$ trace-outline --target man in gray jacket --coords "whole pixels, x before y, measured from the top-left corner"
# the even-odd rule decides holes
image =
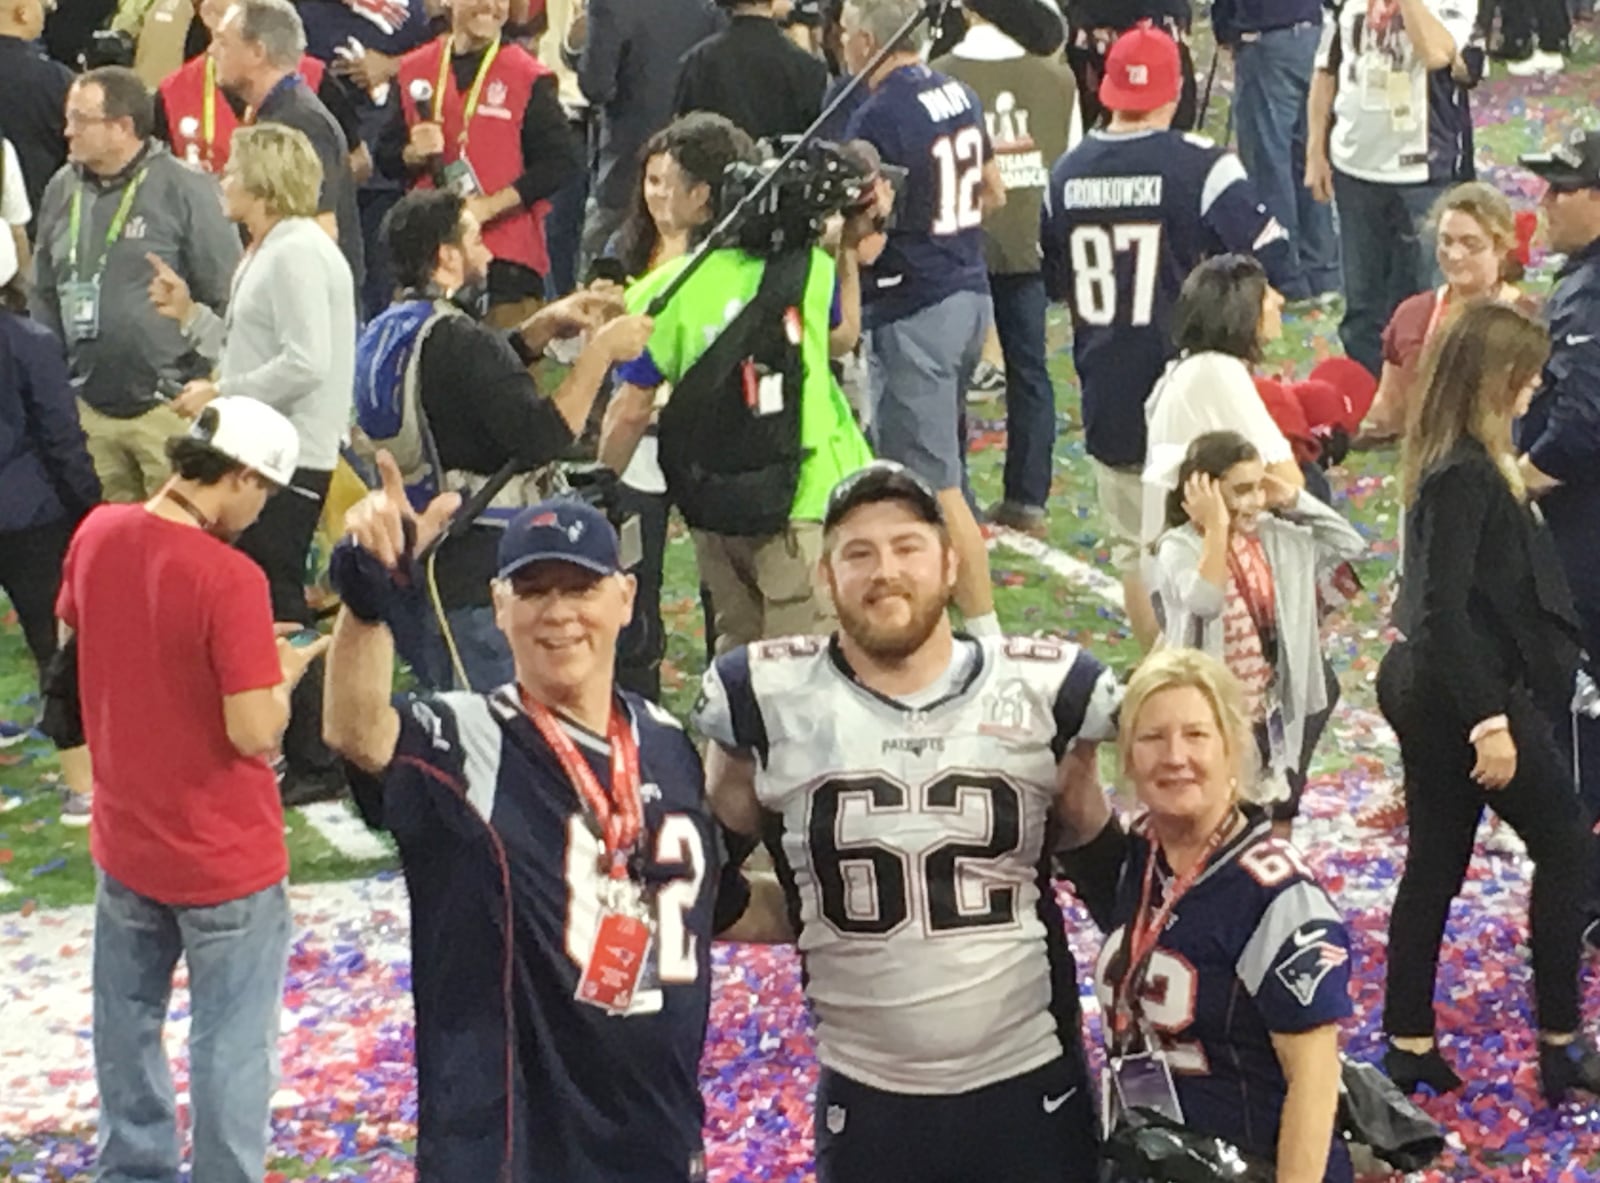
[[[141,501],[154,494],[169,474],[164,442],[189,426],[163,398],[209,370],[174,323],[158,314],[148,297],[152,271],[147,255],[156,255],[184,279],[197,301],[219,311],[225,304],[231,277],[241,255],[240,239],[224,215],[214,179],[185,166],[150,137],[153,115],[150,95],[133,71],[111,66],[83,74],[70,89],[65,112],[70,160],[47,185],[39,212],[32,314],[64,338],[90,452],[108,501]]]

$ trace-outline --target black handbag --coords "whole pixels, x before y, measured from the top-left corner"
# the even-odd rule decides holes
[[[1445,1149],[1445,1138],[1442,1128],[1407,1096],[1376,1066],[1345,1059],[1342,1066],[1338,1129],[1350,1142],[1367,1146],[1380,1159],[1401,1171],[1410,1172],[1425,1168]]]
[[[1102,1145],[1102,1183],[1275,1183],[1276,1169],[1244,1155],[1233,1145],[1220,1138],[1200,1133],[1150,1109],[1136,1108],[1126,1112]]]

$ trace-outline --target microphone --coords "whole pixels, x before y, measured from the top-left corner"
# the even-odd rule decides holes
[[[1058,53],[1066,40],[1066,27],[1056,0],[960,0],[964,7],[989,21],[1019,44],[1029,54],[1046,56]]]
[[[413,80],[409,85],[407,93],[412,100],[417,111],[419,120],[423,122],[431,122],[433,117],[432,110],[432,102],[434,95],[433,86],[425,79],[419,78]]]

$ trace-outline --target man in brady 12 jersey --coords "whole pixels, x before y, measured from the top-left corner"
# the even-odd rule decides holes
[[[818,1183],[1084,1183],[1097,1177],[1097,1130],[1082,1048],[1076,973],[1047,865],[1059,838],[1055,804],[1064,792],[1097,792],[1095,744],[1111,735],[1119,691],[1114,677],[1090,654],[1067,642],[953,634],[947,615],[958,564],[935,490],[900,465],[881,460],[840,483],[829,502],[822,565],[841,623],[836,635],[757,643],[722,655],[706,675],[694,722],[708,738],[708,785],[714,808],[728,828],[764,837],[785,888],[816,1023],[821,1074],[816,1113]]]
[[[1147,649],[1159,631],[1138,564],[1146,439],[1145,402],[1173,352],[1172,315],[1184,279],[1205,256],[1227,252],[1256,255],[1276,288],[1283,280],[1290,261],[1287,236],[1258,199],[1237,157],[1200,135],[1171,130],[1181,87],[1179,52],[1171,37],[1144,22],[1119,38],[1108,54],[1099,100],[1112,113],[1108,128],[1093,132],[1054,165],[1042,215],[1041,247],[1048,294],[1070,309],[1087,447],[1095,465],[1101,510],[1135,635]]]
[[[331,564],[344,604],[329,655],[325,723],[328,742],[351,762],[354,795],[365,819],[396,837],[411,901],[419,1113],[417,1176],[432,1183],[616,1183],[699,1183],[704,1177],[698,1071],[709,1007],[711,941],[715,931],[756,922],[762,911],[722,853],[695,749],[674,720],[652,704],[612,686],[616,639],[632,610],[635,583],[620,568],[617,535],[601,512],[576,500],[547,501],[522,511],[504,530],[494,591],[497,620],[511,647],[517,680],[490,693],[389,697],[395,651],[387,622],[399,619],[401,597],[419,584],[404,537],[426,547],[456,509],[457,494],[437,498],[419,518],[410,511],[397,465],[380,452],[383,488],[354,508]],[[774,888],[766,915],[783,930],[782,899]]]
[[[955,598],[973,635],[998,635],[985,541],[964,495],[964,397],[992,320],[982,222],[986,211],[1004,204],[1004,189],[978,98],[971,88],[928,68],[919,57],[926,36],[919,32],[900,43],[866,82],[871,91],[848,122],[843,138],[865,140],[875,147],[884,164],[906,170],[884,251],[862,274],[862,320],[868,336],[870,402],[869,436],[877,455],[901,462],[937,490],[960,562]],[[859,73],[922,5],[922,0],[847,0],[842,15],[842,53],[849,71]]]

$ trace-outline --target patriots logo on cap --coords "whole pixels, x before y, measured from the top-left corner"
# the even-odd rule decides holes
[[[1130,86],[1142,87],[1149,84],[1149,74],[1148,67],[1143,64],[1130,64],[1126,66],[1127,80]]]
[[[1341,946],[1326,939],[1328,929],[1316,929],[1312,931],[1297,931],[1292,935],[1290,952],[1274,971],[1280,982],[1303,1006],[1310,1006],[1322,982],[1332,970],[1346,963],[1349,952]]]
[[[527,524],[528,528],[559,526],[559,516],[553,511],[539,514],[531,518]]]

